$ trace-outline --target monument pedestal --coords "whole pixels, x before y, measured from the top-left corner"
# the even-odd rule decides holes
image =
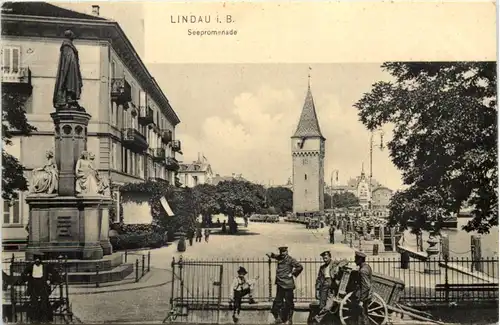
[[[109,216],[108,210],[112,202],[111,197],[101,196],[63,196],[38,194],[27,196],[26,201],[30,206],[30,220],[28,245],[26,251],[26,259],[31,260],[34,252],[44,253],[47,258],[56,258],[60,256],[65,256],[70,259],[98,260],[112,253],[112,250],[108,235]]]

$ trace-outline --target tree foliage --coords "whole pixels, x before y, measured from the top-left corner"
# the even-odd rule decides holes
[[[196,222],[196,212],[194,202],[193,190],[189,188],[177,188],[170,185],[166,182],[148,180],[144,182],[126,184],[120,188],[120,192],[129,194],[122,196],[122,203],[130,202],[143,203],[142,197],[147,196],[154,225],[170,232],[174,232],[186,230],[194,226]],[[165,197],[175,216],[168,216],[161,203],[161,197]],[[134,195],[135,192],[139,195]]]
[[[324,206],[326,209],[335,208],[345,208],[349,207],[358,206],[359,205],[359,201],[357,197],[352,193],[348,192],[344,192],[342,193],[334,193],[331,197],[329,194],[325,193],[325,197]],[[332,200],[333,202],[333,207],[332,204]]]
[[[219,213],[220,207],[217,190],[216,186],[209,184],[201,184],[193,187],[193,195],[197,212],[197,214],[202,214],[203,216],[212,215]]]
[[[371,131],[387,124],[394,126],[393,137],[388,146],[393,163],[401,172],[406,189],[397,193],[392,200],[390,216],[391,222],[405,225],[409,219],[420,220],[415,227],[421,227],[425,222],[438,216],[456,213],[465,205],[473,208],[473,218],[464,228],[468,231],[488,232],[491,227],[498,225],[497,166],[497,139],[496,62],[457,62],[445,63],[439,62],[417,63],[398,62],[382,64],[382,68],[392,74],[393,82],[377,82],[369,93],[365,93],[356,104],[361,122]]]
[[[257,211],[265,205],[266,192],[263,186],[246,181],[244,181],[233,179],[233,180],[220,182],[216,186],[220,208],[220,212],[228,216],[233,218],[236,216],[247,216]]]
[[[283,213],[287,212],[292,211],[293,207],[293,192],[289,189],[285,187],[272,187],[267,189],[266,194],[267,203],[270,207],[274,207],[278,213]]]
[[[14,134],[22,136],[28,136],[37,129],[30,124],[27,119],[24,105],[26,98],[22,95],[5,91],[2,91],[2,139],[4,146],[12,145],[12,138]],[[9,201],[18,198],[17,192],[28,190],[28,184],[24,174],[24,168],[20,163],[18,159],[7,153],[2,147],[2,199]]]

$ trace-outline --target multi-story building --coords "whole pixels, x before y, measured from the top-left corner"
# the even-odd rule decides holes
[[[393,195],[393,191],[385,186],[379,186],[372,191],[372,206],[373,214],[380,217],[389,217],[389,206],[391,199]]]
[[[238,180],[239,181],[248,181],[240,174],[232,173],[232,175],[230,176],[222,176],[219,174],[217,174],[212,178],[211,183],[212,185],[216,185],[221,182],[224,181]]]
[[[205,156],[200,153],[198,155],[198,159],[189,164],[184,163],[180,162],[180,167],[178,173],[178,177],[181,184],[186,187],[193,187],[200,184],[211,184],[213,174],[211,166]]]
[[[166,96],[146,67],[118,23],[98,16],[98,7],[94,5],[93,16],[61,8],[51,4],[39,2],[14,2],[2,4],[2,87],[4,91],[19,93],[24,96],[28,121],[38,129],[29,138],[20,136],[12,139],[13,145],[4,148],[19,159],[26,169],[28,179],[32,169],[43,165],[45,152],[54,147],[54,125],[49,113],[54,111],[52,102],[60,48],[65,30],[71,29],[76,35],[74,43],[78,50],[83,84],[82,94],[79,104],[92,116],[88,128],[87,150],[93,152],[100,173],[109,177],[117,209],[120,198],[117,188],[126,183],[143,181],[148,178],[165,180],[173,184],[176,180],[176,173],[179,167],[175,154],[181,150],[181,142],[175,138],[175,128],[180,121]],[[4,214],[2,237],[4,242],[25,240],[29,212],[24,200],[26,193],[20,193],[18,202],[4,202]]]
[[[293,210],[294,214],[300,216],[318,214],[324,212],[324,169],[325,143],[326,139],[321,132],[310,87],[308,86],[304,104],[300,118],[295,132],[291,138],[291,146],[293,173]]]

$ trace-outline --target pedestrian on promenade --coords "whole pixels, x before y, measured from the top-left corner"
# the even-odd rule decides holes
[[[226,233],[227,229],[226,224],[226,220],[224,220],[222,224],[222,230],[221,228],[222,232],[222,233]]]
[[[205,242],[208,243],[210,234],[210,229],[206,228],[208,229],[205,229],[204,234],[205,238]]]
[[[336,261],[332,259],[330,251],[326,251],[320,254],[324,262],[320,267],[316,280],[316,299],[319,300],[319,312],[314,319],[318,324],[322,322],[325,316],[332,312],[332,310],[336,305],[335,298],[338,292],[341,278],[341,268],[349,264],[347,260],[342,260]]]
[[[25,269],[21,276],[21,282],[27,282],[27,292],[30,297],[30,302],[29,317],[32,322],[37,323],[45,323],[53,321],[53,315],[50,304],[49,297],[51,293],[50,283],[58,283],[60,279],[58,274],[51,265],[42,263],[43,253],[34,253],[34,263],[29,264]]]
[[[248,273],[244,267],[240,266],[237,272],[237,275],[234,279],[231,287],[232,289],[232,294],[230,302],[230,305],[232,305],[233,313],[233,322],[238,323],[238,317],[240,314],[241,308],[242,298],[248,295],[250,304],[254,304],[256,303],[253,297],[254,287],[255,281],[258,280],[258,276],[252,280],[248,280],[246,277],[247,273]]]
[[[200,227],[198,227],[196,233],[196,242],[201,242],[202,238],[202,228]]]
[[[331,225],[329,230],[330,244],[334,244],[335,242],[335,230],[336,230],[334,225]]]
[[[277,324],[285,323],[292,324],[293,311],[294,307],[294,298],[295,282],[294,277],[298,277],[303,270],[303,266],[294,258],[289,255],[287,247],[279,247],[279,254],[270,253],[266,254],[269,258],[272,258],[278,260],[276,271],[276,277],[275,282],[277,289],[276,295],[272,307],[271,312],[275,319],[274,323]]]
[[[354,296],[354,302],[359,306],[358,319],[358,325],[369,325],[368,306],[372,300],[373,296],[372,277],[372,270],[370,266],[366,263],[366,254],[360,251],[355,251],[355,263],[359,268],[358,275],[359,273],[359,278],[357,282],[356,290]]]
[[[194,232],[193,228],[189,228],[189,230],[187,232],[187,236],[189,243],[190,247],[191,246],[193,245],[193,241],[195,234],[195,230]]]

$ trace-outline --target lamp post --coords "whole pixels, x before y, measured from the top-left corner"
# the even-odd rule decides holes
[[[336,169],[334,169],[331,174],[331,178],[330,197],[330,204],[331,202],[330,208],[333,209],[333,174],[336,173],[336,182],[338,182],[338,175],[339,171]]]
[[[372,208],[372,189],[373,167],[373,153],[374,137],[376,134],[380,135],[380,143],[379,148],[381,151],[385,148],[383,142],[384,131],[379,129],[375,130],[372,130],[370,136],[370,164],[369,185],[369,209],[371,212]]]

